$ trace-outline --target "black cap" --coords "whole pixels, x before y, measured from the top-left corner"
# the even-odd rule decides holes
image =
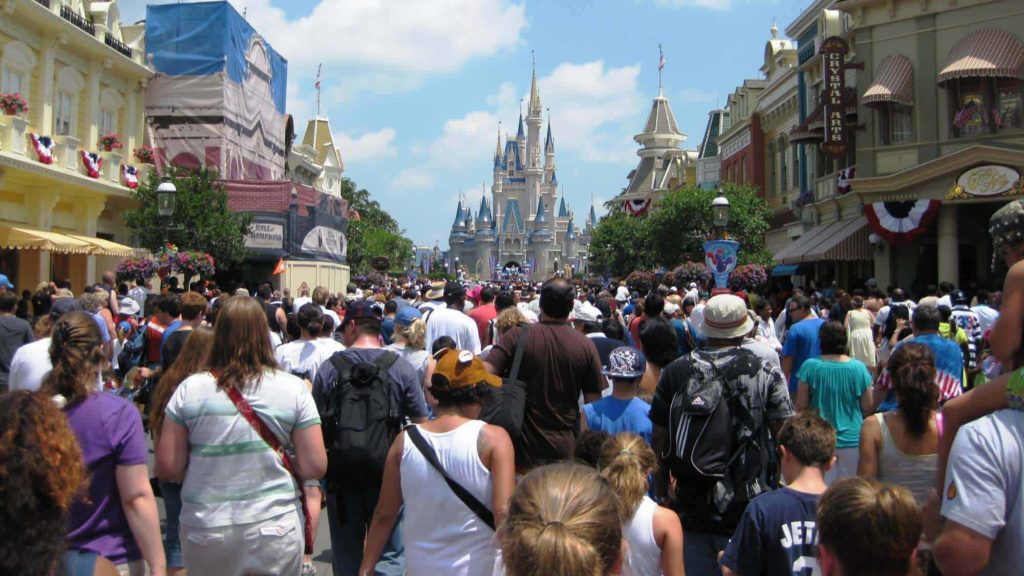
[[[351,303],[347,306],[345,316],[339,328],[344,329],[350,321],[365,319],[372,319],[380,321],[380,317],[375,314],[373,307],[374,302],[366,300],[359,300]]]
[[[966,304],[970,301],[966,293],[962,290],[955,290],[951,295],[954,304]]]
[[[464,295],[466,291],[462,284],[455,282],[449,282],[445,284],[443,296],[446,299],[450,297],[458,297]]]

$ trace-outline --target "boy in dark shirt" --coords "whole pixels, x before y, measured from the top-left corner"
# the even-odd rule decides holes
[[[793,574],[798,576],[817,574],[817,551],[816,504],[827,487],[824,480],[825,473],[835,462],[836,431],[831,424],[813,412],[803,412],[785,421],[777,441],[785,487],[759,496],[748,505],[721,559],[723,576],[751,576]]]

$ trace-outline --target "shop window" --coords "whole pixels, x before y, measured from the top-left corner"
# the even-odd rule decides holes
[[[878,111],[880,137],[883,145],[907,143],[913,141],[913,111],[911,107],[895,103],[888,103]]]
[[[997,132],[1009,129],[1018,129],[1023,128],[1022,115],[1022,84],[1020,80],[1011,78],[965,78],[951,81],[949,89],[954,108],[952,114],[952,132],[954,137],[960,137]]]

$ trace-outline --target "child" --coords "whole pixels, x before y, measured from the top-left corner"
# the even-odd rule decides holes
[[[630,432],[640,435],[649,445],[651,441],[652,425],[649,415],[651,405],[638,397],[640,379],[645,374],[646,360],[642,352],[633,347],[621,346],[611,351],[609,355],[608,366],[604,371],[605,375],[612,380],[613,386],[611,395],[583,406],[581,421],[581,430],[593,430],[602,431],[612,435],[622,432]]]
[[[628,543],[627,562],[629,573],[635,576],[678,576],[684,574],[683,553],[683,531],[678,515],[672,510],[658,505],[647,496],[649,476],[657,466],[657,458],[647,443],[638,435],[629,432],[617,434],[608,439],[602,447],[600,458],[601,474],[606,477],[621,502],[623,517],[628,519],[623,524],[623,535]]]
[[[786,421],[777,439],[782,474],[786,483],[786,487],[756,497],[746,509],[725,551],[721,562],[724,576],[756,576],[774,574],[802,573],[801,568],[816,568],[817,545],[816,508],[819,496],[826,491],[825,474],[835,462],[836,431],[830,423],[813,412],[802,412]]]

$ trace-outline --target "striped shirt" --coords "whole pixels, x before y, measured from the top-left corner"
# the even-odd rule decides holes
[[[167,406],[167,417],[187,428],[190,450],[189,463],[182,489],[181,525],[203,528],[245,524],[270,519],[295,510],[299,493],[295,482],[279,458],[241,415],[225,393],[216,389],[215,379],[209,372],[189,376],[178,388]],[[258,385],[249,385],[243,394],[255,411],[288,450],[292,450],[291,437],[293,430],[320,424],[320,418],[309,390],[299,378],[278,370],[267,370]]]
[[[930,348],[933,354],[936,371],[935,381],[939,389],[939,404],[962,394],[963,355],[958,345],[954,342],[935,333],[915,335],[916,336],[899,342],[893,350],[893,352],[908,343],[924,344]],[[880,378],[880,385],[883,389],[888,390],[894,388],[888,368],[885,368]]]
[[[977,352],[983,343],[983,336],[980,317],[976,312],[964,305],[958,305],[952,308],[951,320],[966,332],[968,339],[969,354],[968,363],[968,369],[976,369]]]

